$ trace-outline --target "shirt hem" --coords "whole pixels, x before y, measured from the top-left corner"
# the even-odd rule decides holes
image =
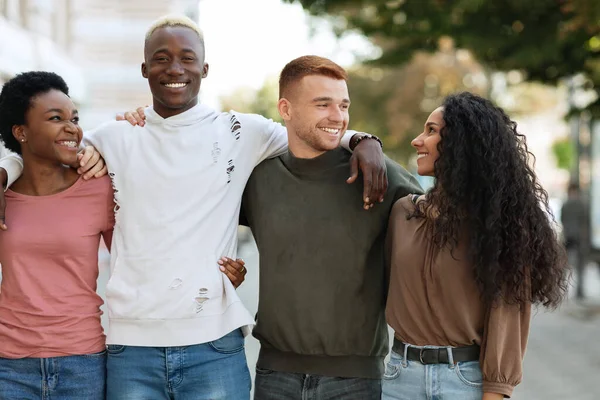
[[[251,328],[254,324],[254,320],[241,302],[232,303],[223,314],[184,319],[122,319],[110,318],[106,344],[148,347],[163,347],[186,346],[205,343],[216,340],[222,337],[236,329],[241,328],[245,337],[249,334]]]
[[[317,355],[307,355],[288,352],[282,352],[278,350],[261,348],[257,363],[257,367],[261,368],[284,372],[318,375],[334,377],[349,378],[381,379],[384,371],[384,356],[359,356],[355,355],[339,356]]]

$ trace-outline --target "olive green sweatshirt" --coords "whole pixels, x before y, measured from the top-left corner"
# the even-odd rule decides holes
[[[390,212],[394,201],[408,194],[422,192],[415,178],[395,162],[386,159],[389,185],[385,200],[367,211],[362,208],[362,179],[352,184],[345,183],[350,171],[350,153],[340,148],[313,159],[299,159],[288,153],[260,164],[251,175],[243,197],[243,215],[251,228],[260,253],[259,307],[253,335],[262,343],[257,367],[278,371],[340,377],[380,378],[384,368],[383,361],[388,351],[388,337],[384,311],[387,291],[384,257],[384,241]]]

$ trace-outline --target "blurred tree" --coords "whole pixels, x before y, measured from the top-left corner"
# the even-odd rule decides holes
[[[313,15],[330,15],[337,33],[341,34],[349,29],[358,29],[383,49],[382,56],[374,62],[380,65],[398,65],[408,62],[416,51],[436,51],[439,38],[450,36],[454,39],[457,47],[471,50],[477,59],[493,70],[506,71],[517,69],[525,71],[528,79],[554,84],[577,73],[584,73],[587,78],[586,86],[600,94],[600,0],[538,0],[532,1],[512,0],[328,0],[282,0],[286,2],[298,2]],[[586,107],[596,116],[600,116],[600,96],[594,102]]]
[[[573,165],[576,157],[576,151],[574,147],[572,139],[567,137],[556,140],[552,145],[552,151],[557,163],[558,168],[569,171],[571,171]]]
[[[220,97],[221,107],[224,110],[234,110],[240,112],[258,114],[278,122],[283,122],[277,110],[278,88],[278,82],[276,78],[272,78],[266,80],[262,87],[257,90],[249,88],[240,88],[228,95]]]

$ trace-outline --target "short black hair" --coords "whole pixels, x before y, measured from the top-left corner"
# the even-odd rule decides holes
[[[69,96],[69,89],[64,79],[55,73],[42,71],[32,71],[19,74],[8,81],[3,85],[0,95],[0,134],[6,148],[16,153],[21,154],[21,146],[17,140],[13,135],[12,130],[13,126],[25,124],[25,116],[31,105],[33,99],[38,95],[47,93],[52,90],[58,90]]]

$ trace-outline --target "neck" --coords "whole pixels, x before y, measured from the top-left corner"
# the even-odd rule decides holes
[[[51,195],[62,191],[71,186],[78,178],[76,171],[67,166],[54,162],[41,162],[37,160],[31,160],[34,157],[23,155],[23,171],[21,177],[13,184],[12,189],[17,192],[28,195],[39,196]]]
[[[169,108],[165,106],[161,103],[154,99],[153,100],[153,108],[156,113],[161,117],[165,119],[178,115],[187,111],[192,108],[198,104],[198,99],[197,97],[184,106],[180,108]]]
[[[315,158],[325,153],[327,151],[317,150],[312,147],[307,143],[299,138],[296,134],[292,133],[288,127],[288,146],[289,152],[293,154],[297,158],[306,159],[310,159]]]

